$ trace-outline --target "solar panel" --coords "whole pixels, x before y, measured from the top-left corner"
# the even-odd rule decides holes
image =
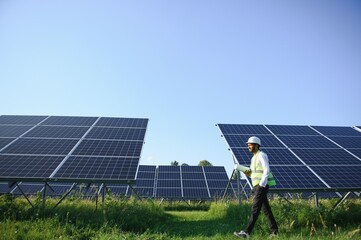
[[[96,140],[84,139],[75,150],[72,155],[93,156],[126,156],[130,157],[132,156],[136,157],[140,155],[143,144],[144,143],[140,141],[106,140]]]
[[[276,180],[277,184],[274,188],[279,189],[295,189],[299,188],[304,189],[308,189],[327,188],[327,186],[312,173],[310,169],[305,166],[273,166],[271,169],[273,173]]]
[[[345,187],[346,186],[352,188],[356,187],[361,188],[361,182],[355,171],[349,171],[350,177],[357,183],[347,185],[339,180],[332,181],[332,174],[327,174],[327,170],[336,174],[334,170],[341,166],[345,166],[348,170],[353,165],[356,169],[361,166],[361,133],[353,128],[349,127],[307,126],[276,125],[222,124],[217,124],[221,131],[236,160],[241,164],[249,166],[252,155],[249,152],[245,143],[249,137],[256,135],[260,138],[262,143],[261,150],[267,153],[270,163],[271,169],[277,182],[276,189],[296,190],[297,189],[324,189]],[[264,131],[265,128],[268,132]]]
[[[33,126],[18,126],[4,125],[0,125],[0,136],[3,137],[18,137],[23,134],[31,128]]]
[[[344,136],[346,137],[340,136],[330,136],[329,138],[334,141],[341,146],[347,148],[361,148],[361,136],[359,137],[354,137]]]
[[[139,159],[137,158],[111,157],[90,157],[72,156],[67,160],[57,172],[54,176],[54,178],[67,179],[86,179],[119,180],[135,179],[135,175]]]
[[[10,155],[0,154],[0,173],[2,178],[45,178],[50,176],[50,175],[63,159],[63,156],[42,156],[20,155]]]
[[[0,138],[0,150],[14,140],[16,138]]]
[[[344,165],[361,164],[361,161],[356,158],[344,150],[342,149],[293,149],[294,153],[295,153],[308,165]]]
[[[158,176],[156,186],[157,186],[156,190],[155,197],[160,198],[175,198],[180,199],[183,197],[182,190],[181,174],[181,170],[180,166],[159,166],[158,169]]]
[[[9,184],[6,182],[0,182],[0,194],[9,193],[10,193],[13,188],[14,187],[9,187]]]
[[[62,181],[111,181],[128,182],[131,180],[135,180],[147,125],[148,119],[124,118],[73,117],[57,116],[0,116],[0,180],[8,180],[12,179],[24,181],[44,181],[44,179]]]
[[[270,133],[263,125],[237,124],[217,124],[223,134],[258,134],[256,135],[270,134]]]
[[[283,125],[266,125],[267,128],[274,134],[278,136],[283,135],[319,135],[318,133],[309,127],[307,126],[301,126]]]
[[[251,136],[247,135],[224,135],[225,138],[231,148],[238,147],[247,147],[247,145],[246,143],[248,139]],[[284,145],[276,139],[277,138],[271,135],[263,135],[262,138],[262,147],[284,147]]]
[[[86,138],[91,139],[112,139],[125,140],[130,139],[134,140],[143,141],[145,135],[146,129],[132,128],[115,128],[99,127],[95,127],[87,134]]]
[[[206,167],[203,167],[205,174],[205,176],[209,190],[210,196],[212,198],[219,198],[223,197],[223,194],[228,184],[228,176],[226,172],[224,167],[214,166],[208,167],[210,166]]]
[[[280,140],[286,144],[289,148],[337,148],[337,146],[333,143],[324,137],[322,136],[279,136]]]
[[[346,165],[340,165],[338,166],[312,166],[312,169],[323,179],[332,187],[337,188],[360,188],[361,176],[361,165],[348,166]]]
[[[45,116],[30,116],[12,115],[1,115],[0,118],[0,124],[5,124],[24,125],[34,125],[39,123],[47,117]]]
[[[78,117],[58,116],[51,116],[43,122],[42,121],[41,125],[51,125],[70,126],[92,126],[93,124],[97,119],[97,117]]]
[[[156,166],[144,165],[140,165],[138,169],[136,180],[134,187],[139,195],[142,197],[154,197],[154,191],[156,175]]]
[[[330,126],[312,126],[312,128],[313,128],[325,135],[330,136],[361,136],[361,132],[357,131],[354,129],[350,127]]]
[[[79,140],[59,139],[36,139],[20,138],[0,152],[2,154],[36,154],[41,155],[39,154],[62,155],[67,155],[70,151],[75,145]]]
[[[116,127],[135,128],[145,128],[147,127],[148,119],[134,118],[115,118],[103,117],[99,119],[99,120],[96,124],[96,126],[101,126]]]
[[[54,126],[38,126],[33,129],[24,135],[23,137],[34,138],[71,138],[80,139],[86,132],[89,128],[87,127],[74,127]]]

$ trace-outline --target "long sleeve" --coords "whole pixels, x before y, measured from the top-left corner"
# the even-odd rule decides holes
[[[268,177],[270,173],[270,170],[268,157],[266,153],[261,152],[258,157],[258,160],[261,165],[263,168],[263,174],[259,184],[260,186],[264,187],[266,186],[268,181]]]

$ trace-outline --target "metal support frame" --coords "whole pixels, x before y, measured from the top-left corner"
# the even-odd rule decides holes
[[[59,201],[53,208],[54,209],[68,196],[75,187],[76,185],[77,187],[77,183],[73,183],[73,184],[69,190],[63,195]]]
[[[335,210],[347,197],[353,192],[347,192],[343,197],[338,200],[338,201],[333,207],[330,211],[331,211]]]
[[[16,181],[15,183],[17,187],[20,191],[22,194],[26,199],[31,206],[31,207],[35,207],[34,206],[31,202],[30,200],[23,191],[20,187],[18,183]]]
[[[319,203],[319,201],[317,191],[314,195],[314,202],[316,209],[318,207]]]
[[[136,196],[139,200],[142,200],[138,193],[133,187],[131,184],[128,184],[128,185],[132,191]]]

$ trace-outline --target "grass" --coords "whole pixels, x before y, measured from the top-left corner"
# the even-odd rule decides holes
[[[0,239],[111,239],[152,239],[159,240],[168,239],[172,240],[235,239],[233,232],[245,227],[248,221],[251,205],[251,201],[246,201],[241,204],[231,201],[224,201],[209,203],[161,202],[153,200],[139,201],[135,199],[125,199],[107,198],[104,209],[97,208],[95,202],[70,198],[61,203],[57,208],[53,209],[56,203],[56,199],[48,199],[44,209],[39,198],[31,199],[37,205],[33,208],[22,198],[14,198],[8,195],[2,195],[0,199]],[[280,229],[280,239],[361,239],[361,199],[348,200],[333,212],[328,211],[335,204],[335,200],[322,200],[319,207],[315,208],[312,201],[302,200],[292,200],[292,204],[277,198],[270,202]],[[254,240],[268,237],[268,222],[262,213],[251,236]]]

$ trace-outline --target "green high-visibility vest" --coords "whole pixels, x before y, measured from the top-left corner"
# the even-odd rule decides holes
[[[261,151],[259,151],[252,157],[251,162],[251,167],[250,165],[251,170],[251,174],[252,184],[254,186],[259,185],[261,179],[263,174],[263,168],[262,166],[257,159],[258,155]],[[271,186],[275,186],[276,184],[276,182],[273,176],[272,172],[270,172],[268,178],[267,185]]]

